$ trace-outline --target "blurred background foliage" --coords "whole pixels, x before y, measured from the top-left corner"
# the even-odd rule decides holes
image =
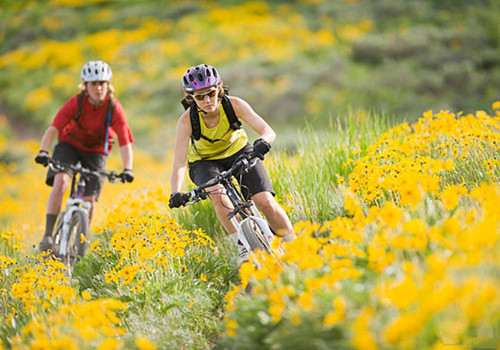
[[[0,1],[0,131],[3,138],[17,136],[39,138],[64,102],[77,92],[81,67],[88,60],[102,59],[110,64],[114,73],[112,82],[125,109],[139,145],[157,154],[172,147],[175,121],[182,112],[181,78],[186,68],[203,62],[216,66],[233,94],[244,98],[284,136],[281,143],[292,143],[294,135],[286,132],[306,126],[319,129],[346,115],[362,118],[369,112],[395,117],[399,120],[414,121],[427,109],[471,112],[489,105],[500,96],[500,27],[498,23],[499,1],[469,0],[364,0],[226,1],[46,0]]]

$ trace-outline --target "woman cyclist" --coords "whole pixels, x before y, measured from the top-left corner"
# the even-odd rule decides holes
[[[124,170],[121,176],[128,182],[132,182],[134,178],[133,170],[133,154],[132,147],[133,137],[127,123],[122,105],[113,96],[115,90],[109,82],[112,77],[111,67],[103,61],[91,61],[82,66],[81,75],[80,94],[74,96],[67,101],[59,111],[52,123],[45,132],[41,141],[41,147],[35,161],[46,166],[49,159],[49,150],[55,138],[59,138],[53,152],[53,159],[70,164],[75,164],[80,161],[82,166],[92,170],[106,171],[107,157],[111,151],[112,137],[117,134]],[[45,233],[39,245],[41,252],[52,248],[53,243],[52,232],[61,207],[63,196],[69,186],[73,174],[71,168],[57,173],[50,169],[48,170],[46,184],[52,187],[47,204]],[[92,219],[95,205],[105,179],[92,176],[87,180],[83,199],[90,202],[92,206],[89,213],[89,224]]]
[[[191,180],[198,186],[214,178],[220,173],[230,168],[234,161],[243,153],[253,152],[262,159],[270,149],[276,135],[272,128],[255,112],[247,102],[240,98],[232,96],[227,96],[236,116],[247,124],[261,136],[250,146],[246,132],[242,128],[236,129],[231,128],[227,114],[221,102],[225,93],[220,75],[214,67],[206,64],[201,64],[188,69],[182,78],[186,103],[192,108],[197,108],[201,136],[197,140],[193,136],[193,129],[190,118],[190,109],[186,110],[178,120],[176,132],[175,153],[171,178],[171,194],[169,204],[171,208],[183,206],[183,194],[181,190],[187,163]],[[294,237],[293,227],[285,212],[275,200],[272,184],[260,159],[258,164],[242,178],[242,189],[245,196],[253,200],[257,207],[267,218],[273,231],[285,241],[291,241]],[[233,207],[221,184],[208,189],[217,215],[223,226],[239,249],[238,265],[247,260],[248,253],[237,237],[236,230],[227,217]]]

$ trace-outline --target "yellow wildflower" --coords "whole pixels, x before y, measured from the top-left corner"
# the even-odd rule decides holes
[[[135,338],[135,343],[140,350],[153,350],[157,349],[156,345],[151,342],[147,337],[143,336],[139,336]]]

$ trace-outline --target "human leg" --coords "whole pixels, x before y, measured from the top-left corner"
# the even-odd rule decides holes
[[[65,169],[59,173],[49,168],[46,179],[46,184],[52,187],[47,203],[46,212],[46,223],[45,232],[41,242],[40,243],[40,250],[43,251],[52,248],[52,234],[58,215],[60,211],[64,194],[69,186],[73,173],[70,169]],[[78,160],[78,156],[74,147],[64,142],[60,142],[55,146],[52,158],[57,161],[69,164],[75,164]]]
[[[53,186],[47,202],[45,232],[39,247],[41,251],[45,251],[52,248],[53,241],[52,240],[52,235],[53,229],[57,219],[62,203],[63,196],[67,189],[71,180],[71,176],[63,172],[55,174]]]
[[[57,173],[54,177],[54,183],[51,191],[49,197],[47,204],[47,214],[53,214],[57,215],[60,211],[64,194],[68,188],[70,183],[71,179],[70,175],[60,172],[62,173]]]
[[[251,197],[258,209],[264,214],[268,221],[271,227],[276,234],[281,237],[286,241],[290,241],[294,239],[294,231],[291,223],[286,213],[283,209],[279,204],[271,193],[267,191],[263,191],[256,194]]]
[[[217,216],[222,225],[225,229],[227,233],[231,233],[236,232],[236,229],[231,222],[227,216],[234,208],[232,204],[226,194],[224,187],[221,185],[216,185],[216,186],[208,188],[206,192],[211,193],[209,196],[212,202]]]

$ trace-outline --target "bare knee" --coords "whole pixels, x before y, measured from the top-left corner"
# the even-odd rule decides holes
[[[275,199],[270,192],[262,192],[253,196],[252,199],[255,203],[258,209],[264,213],[266,214],[270,214],[275,212],[279,210],[279,205],[276,201]]]
[[[52,192],[53,191],[57,193],[64,194],[68,187],[71,180],[70,176],[64,173],[59,173],[55,175],[54,180]]]

